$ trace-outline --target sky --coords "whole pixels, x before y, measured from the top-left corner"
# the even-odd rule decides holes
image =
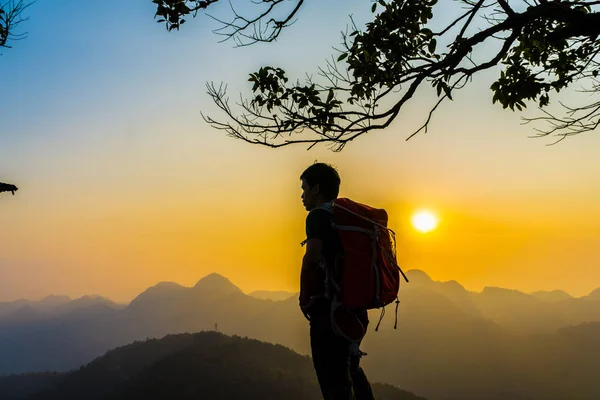
[[[326,147],[269,149],[230,138],[205,123],[199,112],[222,118],[206,93],[206,81],[227,82],[232,98],[250,91],[247,75],[265,64],[283,67],[291,77],[302,79],[305,72],[316,72],[340,41],[340,33],[353,17],[365,21],[371,4],[360,0],[332,0],[306,3],[297,22],[274,43],[236,48],[211,32],[220,25],[204,16],[188,20],[181,31],[169,33],[153,19],[155,8],[150,0],[116,1],[39,0],[27,11],[26,39],[14,42],[0,57],[0,181],[19,185],[16,195],[0,194],[0,302],[62,293],[74,297],[97,293],[125,303],[160,280],[190,286],[210,272],[222,274],[243,290],[298,290],[305,212],[300,201],[300,173],[315,160],[335,164],[342,178],[341,196],[386,209],[398,241],[398,260],[404,270],[421,269],[437,280],[455,280],[474,292],[493,285],[528,292],[559,289],[580,297],[600,286],[600,171],[596,157],[600,136],[597,132],[579,135],[552,146],[553,138],[534,139],[531,125],[522,125],[521,115],[536,115],[514,113],[492,104],[489,86],[498,71],[485,72],[438,111],[428,133],[405,140],[428,113],[428,95],[417,96],[388,129],[361,137],[336,154]],[[421,207],[433,210],[440,220],[439,228],[425,235],[410,227],[410,216]]]

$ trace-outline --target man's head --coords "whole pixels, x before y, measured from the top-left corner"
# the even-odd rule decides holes
[[[341,181],[338,173],[336,169],[330,165],[323,163],[314,163],[305,170],[300,177],[302,184],[302,203],[308,212],[319,205],[336,199],[339,193],[339,188]]]

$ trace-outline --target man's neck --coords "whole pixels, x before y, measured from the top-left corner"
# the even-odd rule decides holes
[[[317,202],[317,207],[323,206],[323,205],[332,203],[335,200],[325,200],[319,199]]]

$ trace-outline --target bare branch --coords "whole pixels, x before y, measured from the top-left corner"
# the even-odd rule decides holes
[[[567,136],[595,129],[600,119],[600,102],[566,109],[565,117],[551,116],[544,108],[555,94],[576,82],[595,79],[600,72],[600,13],[593,9],[600,1],[522,0],[521,4],[504,0],[454,0],[462,9],[457,17],[435,32],[428,28],[436,7],[437,0],[385,0],[373,4],[373,20],[360,30],[352,19],[351,32],[342,34],[343,48],[337,59],[327,60],[314,79],[308,76],[305,83],[289,83],[284,70],[266,66],[251,75],[253,97],[230,104],[225,85],[207,84],[208,93],[226,118],[224,122],[202,114],[207,123],[233,137],[255,144],[277,147],[300,143],[312,146],[324,142],[338,152],[348,143],[366,133],[387,128],[420,89],[433,89],[438,96],[423,124],[407,138],[427,131],[434,114],[442,103],[469,83],[477,73],[499,66],[502,73],[491,86],[494,103],[498,102],[505,108],[523,110],[528,102],[536,102],[544,114],[527,122],[543,121],[552,125],[550,131],[541,131],[537,136],[556,134]],[[303,0],[256,0],[254,4],[261,9],[251,17],[238,13],[232,6],[233,19],[229,22],[215,18],[223,27],[214,32],[234,41],[240,46],[276,40],[284,28],[292,24],[303,4]],[[206,8],[219,1],[161,0],[181,6],[180,15]],[[475,51],[494,44],[498,47],[492,53]],[[170,27],[179,22],[179,13],[174,23],[163,9]],[[181,3],[193,5],[186,12]]]
[[[26,2],[23,0],[13,1],[15,0],[11,0],[0,3],[0,47],[10,48],[11,47],[7,44],[9,40],[20,40],[25,38],[27,34],[23,33],[19,34],[15,33],[16,28],[28,18],[23,18],[23,12],[34,2]]]
[[[498,2],[501,7],[508,16],[513,16],[515,15],[515,11],[510,7],[506,0],[498,0]]]
[[[291,7],[289,6],[290,0],[258,0],[252,2],[255,7],[262,8],[255,16],[246,16],[236,11],[229,0],[229,5],[234,18],[229,22],[209,14],[208,16],[222,25],[221,27],[212,32],[225,37],[222,42],[230,40],[236,41],[236,46],[247,46],[259,42],[271,42],[276,40],[284,28],[288,27],[293,24],[295,18],[304,4],[304,0],[292,0],[295,4]],[[155,15],[159,22],[164,22],[167,30],[179,30],[187,15],[191,15],[195,17],[198,11],[204,11],[216,4],[221,0],[155,0],[157,11]]]

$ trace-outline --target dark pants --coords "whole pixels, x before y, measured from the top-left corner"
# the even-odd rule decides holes
[[[374,400],[371,388],[366,376],[360,365],[360,357],[350,353],[350,341],[334,333],[331,323],[329,308],[320,308],[310,313],[310,334],[313,363],[324,400]]]

